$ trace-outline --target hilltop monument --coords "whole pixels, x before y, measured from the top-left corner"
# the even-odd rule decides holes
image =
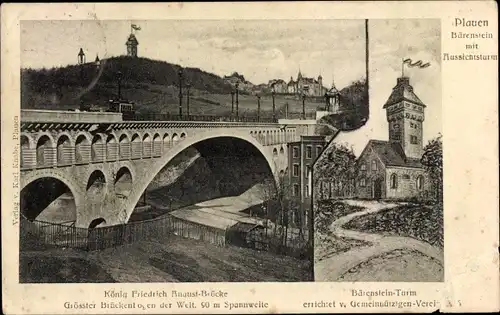
[[[140,27],[135,24],[131,24],[131,32],[126,43],[127,49],[127,56],[132,57],[137,57],[138,51],[137,47],[139,43],[134,33],[134,30],[137,31],[141,29]]]

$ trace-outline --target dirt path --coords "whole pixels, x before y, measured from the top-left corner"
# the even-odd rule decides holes
[[[366,247],[357,247],[345,252],[330,257],[321,261],[315,262],[315,281],[336,281],[344,274],[361,263],[379,255],[400,249],[407,249],[419,251],[423,254],[435,259],[443,265],[443,251],[427,243],[409,237],[391,236],[386,236],[378,234],[349,230],[342,228],[345,224],[360,216],[399,206],[401,204],[370,201],[346,200],[346,204],[365,208],[365,210],[349,214],[336,220],[331,224],[330,228],[334,235],[338,237],[358,240],[372,243]]]

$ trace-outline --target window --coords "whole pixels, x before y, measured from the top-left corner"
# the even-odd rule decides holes
[[[371,164],[372,165],[371,167],[372,171],[377,171],[377,164],[375,160],[373,160]]]
[[[406,174],[405,173],[402,177],[403,179],[408,180],[410,179],[410,175]]]
[[[306,157],[307,159],[311,159],[312,157],[312,146],[307,146],[306,149]]]
[[[418,140],[417,136],[411,135],[410,138],[410,143],[413,144],[418,144]]]
[[[397,187],[397,176],[396,174],[392,174],[390,178],[390,188],[392,189],[396,189]]]
[[[360,168],[362,171],[366,171],[366,164],[362,163],[364,164],[361,164]]]
[[[294,184],[293,187],[293,192],[292,190],[293,196],[298,196],[300,195],[299,186],[298,184]]]
[[[309,178],[311,170],[311,169],[310,165],[306,165],[306,172],[305,177],[308,178]]]
[[[366,186],[366,182],[365,178],[361,178],[359,183],[360,187],[365,187]]]
[[[298,158],[299,156],[299,148],[297,147],[293,147],[293,156],[294,158]]]
[[[305,188],[305,195],[306,197],[310,197],[310,194],[309,185],[306,185]]]
[[[422,177],[421,175],[417,177],[416,185],[418,190],[422,190],[424,186],[424,180],[423,175]]]
[[[316,149],[316,157],[319,157],[322,151],[322,146],[317,146]]]
[[[295,177],[298,177],[299,175],[299,166],[298,164],[294,164],[293,167],[293,171],[292,175]]]

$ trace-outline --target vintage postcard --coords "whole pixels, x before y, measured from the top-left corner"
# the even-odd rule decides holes
[[[500,311],[498,173],[498,20],[495,2],[421,2],[168,3],[90,4],[9,4],[1,6],[2,70],[2,307],[5,314],[327,313]]]

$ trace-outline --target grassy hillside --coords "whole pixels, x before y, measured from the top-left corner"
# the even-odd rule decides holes
[[[44,69],[21,69],[21,108],[54,109],[73,109],[78,108],[81,102],[104,106],[109,99],[117,98],[118,85],[117,74],[122,73],[121,93],[123,98],[128,99],[135,102],[138,113],[177,113],[179,101],[178,80],[178,72],[181,66],[159,61],[142,58],[133,58],[122,56],[103,60],[100,69],[91,63],[80,66],[72,65],[60,68]],[[231,113],[231,86],[218,76],[195,68],[182,68],[185,81],[191,83],[190,100],[190,114],[221,115]],[[284,116],[285,103],[289,104],[289,113],[300,113],[302,109],[302,102],[295,96],[277,95],[275,100],[277,112],[280,117]],[[255,116],[257,109],[257,96],[242,93],[239,97],[239,116]],[[306,112],[314,112],[319,107],[324,106],[324,100],[320,98],[307,98],[306,103]],[[262,116],[270,116],[272,107],[272,98],[264,95],[261,99],[261,106]],[[184,96],[184,113],[186,113],[186,97]]]

